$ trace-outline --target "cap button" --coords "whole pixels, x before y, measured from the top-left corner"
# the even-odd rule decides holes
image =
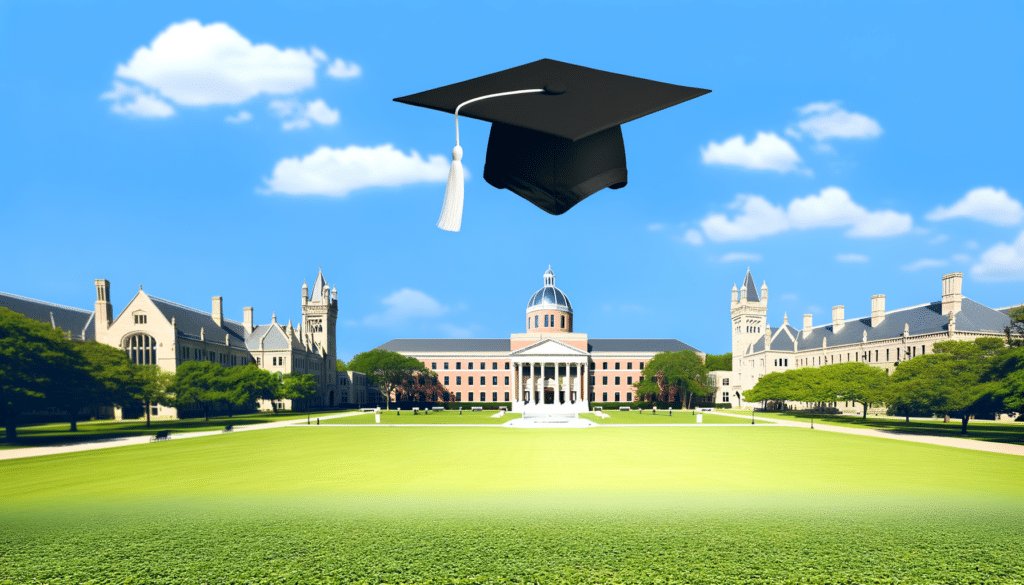
[[[564,93],[568,90],[564,84],[556,82],[545,84],[544,88],[544,92],[550,95],[559,95]]]

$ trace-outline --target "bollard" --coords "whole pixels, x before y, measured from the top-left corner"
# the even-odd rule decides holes
[[[380,414],[379,410],[375,412],[375,423],[380,423]]]
[[[396,416],[400,416],[401,409],[400,408],[396,408]]]
[[[668,414],[671,418],[672,414],[672,407],[669,407],[668,412]]]
[[[460,405],[459,410],[459,415],[462,415],[462,408]]]
[[[320,420],[318,417],[317,422],[318,427],[320,424]]]
[[[702,424],[702,413],[697,413],[696,416],[696,423],[700,424],[701,422]]]

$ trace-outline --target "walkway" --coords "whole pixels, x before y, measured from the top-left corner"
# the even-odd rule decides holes
[[[929,435],[915,435],[884,430],[845,427],[815,423],[813,429],[818,430],[879,438],[899,440],[996,453],[1024,456],[1024,445],[1016,445],[1004,443],[982,441],[963,438],[933,436]],[[810,429],[812,424],[798,421],[771,418],[755,417],[757,420],[776,423],[780,426],[785,426]],[[720,416],[730,416],[749,420],[751,416],[715,412]]]

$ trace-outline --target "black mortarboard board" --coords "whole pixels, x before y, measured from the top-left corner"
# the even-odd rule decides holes
[[[627,185],[625,152],[620,125],[705,94],[711,90],[681,86],[613,73],[548,59],[538,61],[466,81],[395,99],[399,102],[438,110],[492,122],[484,171],[484,179],[495,187],[509,189],[551,214],[562,214],[588,196],[606,187],[616,189]],[[461,185],[461,147],[455,146],[449,190],[457,169]],[[456,209],[461,219],[461,194]]]

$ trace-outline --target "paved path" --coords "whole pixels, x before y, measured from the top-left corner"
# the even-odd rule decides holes
[[[151,434],[114,439],[91,441],[81,443],[40,447],[32,447],[0,450],[0,461],[5,460],[84,451],[149,443],[156,431]],[[233,432],[255,431],[295,425],[306,426],[306,422],[299,419],[256,424],[235,426]],[[174,440],[217,435],[224,431],[218,430],[212,431],[184,432],[176,433],[172,432],[169,436],[169,440]],[[363,414],[362,411],[313,417],[322,420]]]
[[[894,431],[848,427],[821,424],[815,423],[813,429],[824,431],[922,443],[973,450],[1024,456],[1024,445],[1016,445],[1004,443],[982,441],[962,438],[907,434]],[[776,423],[780,426],[784,426],[811,429],[811,424],[805,422],[771,418],[755,417],[757,420]],[[751,416],[715,412],[720,416],[730,416],[749,420]]]

